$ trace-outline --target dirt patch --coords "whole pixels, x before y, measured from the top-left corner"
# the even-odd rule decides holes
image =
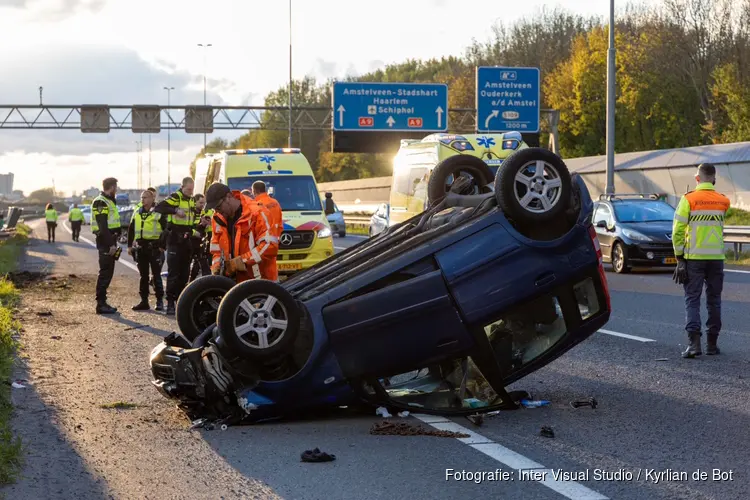
[[[19,286],[24,290],[17,317],[23,323],[21,356],[29,361],[18,376],[29,380],[28,388],[17,390],[18,406],[14,426],[20,433],[28,450],[27,467],[17,485],[6,488],[8,495],[15,498],[103,498],[111,495],[118,498],[277,498],[271,489],[260,482],[243,476],[225,462],[198,432],[187,430],[190,424],[182,412],[157,392],[150,382],[148,356],[155,345],[176,326],[173,320],[155,313],[133,313],[129,308],[137,299],[137,278],[117,278],[110,288],[111,303],[120,309],[122,315],[102,316],[94,314],[95,277],[35,275],[19,273]],[[132,329],[132,325],[148,325],[143,328]]]

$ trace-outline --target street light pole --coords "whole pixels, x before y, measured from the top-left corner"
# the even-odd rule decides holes
[[[293,84],[292,75],[292,0],[289,0],[289,92],[289,109],[288,128],[289,126],[288,135],[288,148],[292,148],[292,88]]]
[[[203,76],[204,92],[203,90],[204,96],[204,106],[207,105],[207,88],[206,81],[207,83],[206,72],[206,49],[212,46],[212,44],[196,44],[203,49]],[[206,144],[207,136],[204,132],[204,155],[206,151]]]
[[[614,175],[615,124],[615,91],[616,87],[615,82],[615,23],[614,0],[610,0],[609,41],[607,75],[607,110],[606,115],[607,119],[606,130],[606,194],[615,194]]]
[[[148,170],[149,178],[148,184],[149,188],[152,184],[151,177],[151,153],[152,149],[151,144],[151,134],[148,134],[149,142],[149,153],[148,162],[149,162],[148,166]]]
[[[168,136],[168,189],[167,187],[168,193],[171,188],[171,171],[171,129],[169,126],[169,122],[171,122],[171,116],[169,113],[169,108],[171,105],[171,91],[174,90],[174,87],[166,87],[165,85],[164,89],[167,90],[168,98],[168,105],[167,116],[169,117],[168,128],[167,127]]]

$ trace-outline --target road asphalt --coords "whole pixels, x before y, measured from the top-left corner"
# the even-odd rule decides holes
[[[29,421],[57,437],[49,454],[40,451],[30,457],[29,476],[6,490],[10,499],[39,493],[35,472],[71,468],[92,479],[73,488],[62,477],[48,489],[60,488],[55,498],[93,497],[142,498],[186,494],[191,498],[281,497],[299,499],[457,498],[472,495],[496,498],[568,499],[746,498],[750,452],[745,444],[750,426],[750,321],[750,271],[727,266],[724,292],[722,354],[684,361],[679,355],[685,344],[683,296],[671,279],[671,270],[637,270],[626,276],[607,271],[614,313],[605,328],[559,359],[508,388],[528,390],[534,398],[552,402],[548,406],[501,413],[477,428],[466,419],[407,417],[407,422],[470,433],[471,438],[372,436],[367,430],[381,418],[376,415],[233,427],[225,431],[185,431],[175,409],[150,386],[147,353],[163,336],[176,329],[175,321],[155,313],[134,313],[129,307],[137,302],[137,275],[124,253],[118,266],[112,302],[122,313],[118,320],[93,315],[93,280],[97,267],[90,231],[85,227],[80,243],[73,243],[63,221],[58,228],[56,244],[48,244],[39,221],[33,225],[44,240],[33,239],[21,264],[27,269],[88,278],[89,292],[75,301],[75,318],[88,329],[134,327],[130,341],[112,336],[121,348],[131,342],[133,353],[120,357],[112,345],[100,348],[99,360],[109,352],[107,368],[112,383],[89,382],[85,392],[62,397],[40,379],[35,394],[15,420],[23,438],[39,440]],[[191,467],[165,453],[146,453],[143,443],[132,436],[122,442],[122,454],[139,456],[116,460],[90,435],[47,422],[43,425],[30,414],[50,407],[63,416],[73,412],[95,420],[98,409],[74,398],[145,401],[160,417],[138,436],[156,444],[184,440]],[[337,461],[325,464],[300,464],[299,453],[314,447],[337,455]],[[595,396],[598,408],[571,408],[570,401]],[[34,365],[35,352],[28,350],[31,381],[51,363]],[[334,238],[339,250],[361,241],[361,237]],[[214,483],[187,488],[180,482],[195,469],[194,482]],[[511,476],[475,479],[470,474],[505,471]],[[51,334],[45,328],[27,326],[25,336]],[[149,482],[149,470],[164,471],[157,483]],[[556,480],[557,470],[574,475],[573,481]],[[540,427],[552,426],[554,438],[541,437]],[[522,480],[519,469],[533,469],[535,475]],[[181,445],[178,441],[171,450],[179,456]],[[74,306],[60,302],[58,310]]]

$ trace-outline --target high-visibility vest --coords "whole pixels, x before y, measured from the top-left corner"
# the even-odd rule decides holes
[[[723,232],[725,215],[730,206],[729,198],[715,191],[713,183],[700,183],[695,190],[688,193],[682,197],[674,214],[672,239],[675,256],[691,260],[725,260],[725,252]]]
[[[91,224],[93,233],[97,233],[99,230],[98,222],[96,219],[97,215],[107,215],[108,227],[110,230],[119,229],[121,226],[120,215],[115,202],[100,193],[92,202],[92,209]],[[98,201],[102,201],[107,205],[103,208],[95,208],[94,203]]]
[[[71,222],[82,221],[84,218],[82,210],[79,208],[72,208],[70,211],[69,215],[69,219]]]
[[[168,218],[169,223],[178,226],[184,226],[193,227],[195,218],[195,202],[192,197],[188,198],[184,196],[182,192],[178,190],[176,193],[180,199],[176,202],[171,196],[166,200],[171,206],[181,209],[185,212],[185,218],[180,218],[170,214]]]
[[[142,208],[134,214],[135,234],[135,239],[154,240],[158,240],[162,233],[162,228],[159,221],[162,215],[162,214],[154,212],[143,212]]]
[[[205,216],[209,218],[209,224],[206,226],[205,231],[208,235],[212,233],[212,221],[215,210],[213,209],[209,209],[211,210],[205,210],[201,213],[201,217]]]
[[[50,210],[45,210],[45,217],[47,222],[56,222],[58,219],[57,211],[54,209],[48,209]]]

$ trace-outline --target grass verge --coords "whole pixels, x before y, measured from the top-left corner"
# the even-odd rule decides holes
[[[731,208],[727,211],[725,221],[725,225],[729,225],[746,226],[750,225],[750,212],[735,208]]]
[[[354,225],[356,224],[346,224],[346,230],[347,234],[359,235],[363,235],[365,236],[369,235],[369,230],[368,226],[363,226],[360,224]]]
[[[18,303],[20,296],[12,282],[7,278],[6,274],[14,270],[18,263],[22,247],[28,241],[29,227],[22,224],[17,227],[16,235],[0,243],[0,304],[0,485],[12,483],[21,467],[22,463],[22,449],[20,439],[13,436],[10,426],[10,421],[13,410],[10,397],[12,388],[9,382],[12,372],[17,343],[13,336],[19,331],[20,326],[13,316],[13,312]]]
[[[726,259],[725,263],[732,265],[739,265],[750,266],[750,252],[747,251],[741,252],[737,259],[735,255],[733,250],[728,250],[726,253]]]

